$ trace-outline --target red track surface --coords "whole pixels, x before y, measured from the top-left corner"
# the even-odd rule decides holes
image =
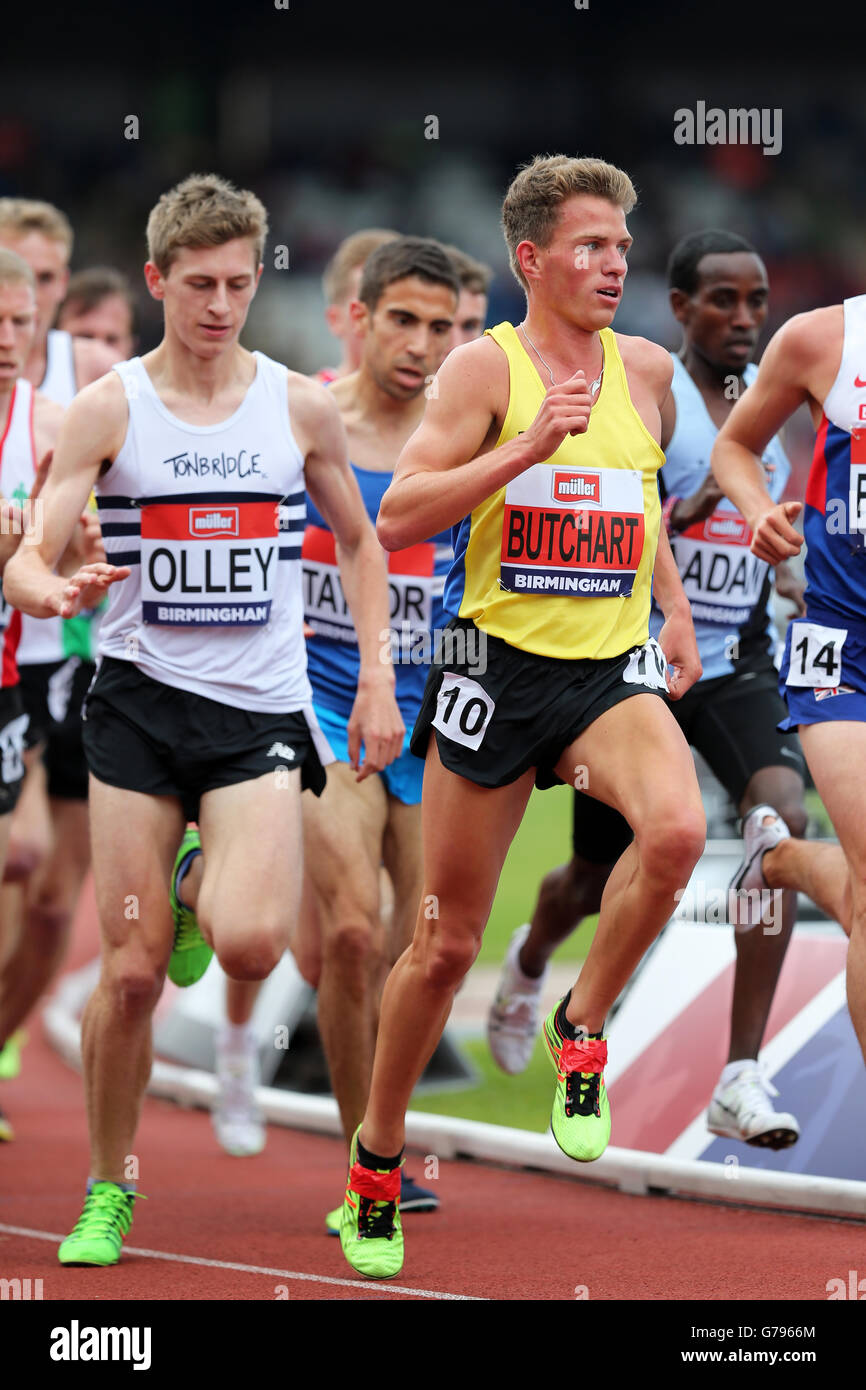
[[[145,1202],[139,1203],[127,1246],[161,1254],[159,1259],[125,1250],[120,1265],[106,1270],[64,1269],[56,1261],[56,1242],[4,1231],[9,1226],[64,1235],[78,1217],[88,1160],[81,1078],[53,1053],[37,1020],[32,1020],[21,1078],[2,1086],[2,1105],[16,1126],[16,1142],[0,1146],[0,1277],[43,1279],[44,1299],[273,1300],[284,1284],[291,1299],[404,1299],[438,1293],[495,1299],[572,1300],[577,1286],[585,1286],[591,1299],[735,1300],[740,1299],[826,1299],[826,1281],[862,1264],[863,1233],[861,1225],[656,1197],[633,1197],[554,1176],[503,1170],[467,1162],[441,1162],[437,1187],[443,1203],[439,1213],[406,1217],[407,1258],[396,1288],[363,1280],[344,1263],[338,1241],[324,1235],[323,1216],[340,1197],[346,1169],[340,1142],[271,1127],[266,1153],[251,1159],[231,1159],[218,1149],[206,1114],[147,1098],[136,1143]],[[90,894],[85,895],[70,966],[79,966],[96,953]],[[218,1261],[255,1267],[248,1271],[217,1268],[197,1261]],[[422,1159],[409,1164],[417,1177],[424,1175]]]

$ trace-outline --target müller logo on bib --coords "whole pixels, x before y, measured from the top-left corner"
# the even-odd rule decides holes
[[[750,542],[751,536],[748,526],[744,518],[738,515],[722,514],[717,512],[710,516],[704,524],[704,537],[708,540],[718,540],[733,544],[744,545]]]
[[[194,506],[189,508],[189,534],[193,537],[203,539],[222,537],[238,537],[240,533],[239,510],[237,506],[216,507]]]
[[[552,493],[554,501],[565,503],[572,501],[600,505],[600,476],[596,473],[554,471]]]

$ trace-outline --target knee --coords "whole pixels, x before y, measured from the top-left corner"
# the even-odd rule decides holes
[[[33,842],[12,839],[9,845],[3,875],[3,881],[9,883],[20,883],[30,878],[40,866],[45,857],[45,851],[43,847]]]
[[[116,1011],[129,1018],[150,1014],[158,1001],[164,981],[164,970],[142,959],[127,958],[113,963],[104,980]]]
[[[384,953],[384,934],[379,923],[357,914],[326,930],[322,945],[323,961],[330,967],[337,965],[342,972],[356,978],[381,959]]]
[[[285,948],[284,932],[262,927],[247,933],[243,937],[218,946],[217,955],[222,969],[232,979],[242,981],[257,981],[265,979],[272,971],[280,959]],[[219,933],[214,938],[219,944]]]
[[[456,988],[468,972],[477,957],[481,945],[483,922],[477,932],[470,929],[459,932],[436,932],[425,951],[424,972],[426,981],[435,988]]]
[[[666,816],[661,816],[635,833],[643,868],[656,881],[682,888],[688,880],[706,845],[706,822],[702,808],[677,808]]]

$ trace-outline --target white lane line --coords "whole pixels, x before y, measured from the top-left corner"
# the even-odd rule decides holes
[[[362,1292],[397,1293],[435,1300],[458,1301],[489,1301],[472,1296],[400,1286],[381,1280],[374,1283],[328,1277],[312,1274],[149,1250],[135,1247],[123,1246],[126,1253],[142,1257],[198,1266],[229,1270],[245,1273],[275,1277],[290,1281],[311,1282],[350,1288]],[[66,1237],[58,1234],[0,1224],[0,1233],[59,1243]]]

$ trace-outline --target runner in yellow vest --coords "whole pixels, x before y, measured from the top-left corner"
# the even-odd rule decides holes
[[[533,787],[569,782],[623,813],[636,835],[609,878],[593,945],[578,981],[545,1022],[544,1034],[557,1077],[551,1128],[560,1147],[579,1162],[598,1158],[609,1140],[610,1113],[603,1081],[606,1013],[671,912],[705,844],[704,814],[689,748],[664,699],[667,658],[671,696],[682,696],[701,672],[690,612],[660,521],[657,479],[662,408],[670,393],[673,362],[659,346],[609,330],[622,294],[634,191],[626,174],[601,160],[538,157],[518,174],[505,197],[503,223],[513,269],[527,293],[528,313],[519,329],[507,324],[449,355],[436,377],[422,424],[405,447],[379,512],[378,538],[390,550],[454,525],[455,562],[446,585],[445,608],[453,615],[433,664],[411,748],[426,760],[423,794],[425,884],[413,944],[395,965],[384,992],[369,1104],[354,1141],[340,1231],[343,1250],[353,1267],[373,1277],[390,1277],[403,1265],[398,1186],[406,1111],[412,1089],[442,1032],[456,989],[477,955],[504,859]],[[656,599],[667,619],[656,643],[647,635],[654,562]]]

